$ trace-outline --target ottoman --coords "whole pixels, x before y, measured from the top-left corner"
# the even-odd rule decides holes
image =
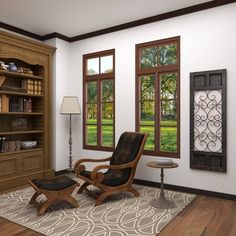
[[[50,205],[56,203],[60,201],[65,201],[67,202],[74,207],[78,208],[79,206],[78,202],[71,196],[75,188],[80,186],[80,184],[74,180],[67,176],[60,176],[55,178],[39,180],[41,179],[35,179],[29,180],[29,184],[33,187],[36,192],[34,194],[31,198],[29,204],[34,204],[38,209],[38,216],[44,214],[44,213]],[[36,202],[37,197],[42,194],[46,196],[47,200],[41,203]]]

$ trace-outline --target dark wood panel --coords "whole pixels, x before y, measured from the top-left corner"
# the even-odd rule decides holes
[[[190,73],[190,168],[195,169],[215,171],[222,172],[226,172],[227,141],[227,98],[227,90],[226,69],[220,69],[222,70],[217,70],[194,72]]]

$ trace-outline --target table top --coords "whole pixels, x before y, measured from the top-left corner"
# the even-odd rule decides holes
[[[174,168],[178,167],[178,164],[173,162],[174,163],[166,164],[157,164],[156,161],[150,161],[152,162],[148,162],[146,165],[149,167],[156,168],[164,168],[162,169],[170,168]]]

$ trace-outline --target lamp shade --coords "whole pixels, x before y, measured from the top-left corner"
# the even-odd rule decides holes
[[[77,115],[81,114],[81,111],[78,99],[76,96],[64,96],[62,103],[61,108],[60,114],[62,114],[69,115],[67,114]]]

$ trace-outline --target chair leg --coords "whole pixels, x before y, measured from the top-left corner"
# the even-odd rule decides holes
[[[36,200],[36,198],[42,193],[35,192],[33,196],[31,198],[29,202],[29,204],[35,204]]]
[[[77,194],[81,194],[87,187],[88,185],[89,187],[90,183],[86,182],[84,183],[83,183],[79,189],[78,188]]]
[[[105,192],[101,194],[97,199],[95,205],[96,206],[100,205],[108,196],[112,195],[113,194],[109,192]]]
[[[132,188],[128,191],[132,193],[133,193],[135,197],[139,197],[140,195],[136,189],[131,187]]]
[[[48,201],[48,200],[44,202],[43,202],[39,209],[38,210],[38,216],[42,215],[52,203],[52,201]]]
[[[65,200],[73,206],[73,207],[78,208],[79,206],[78,202],[71,196],[66,196],[66,199]]]

